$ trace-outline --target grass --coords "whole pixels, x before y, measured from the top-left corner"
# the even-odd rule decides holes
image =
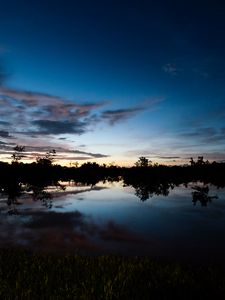
[[[52,254],[31,254],[25,251],[19,250],[0,250],[0,299],[85,299],[89,300],[94,299],[98,300],[103,299],[194,299],[216,298],[221,299],[225,294],[225,271],[223,267],[213,266],[195,266],[153,261],[149,258],[110,256],[104,256],[90,257],[74,255],[59,256]]]

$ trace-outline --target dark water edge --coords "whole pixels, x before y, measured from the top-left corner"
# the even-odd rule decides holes
[[[61,256],[50,254],[31,253],[17,249],[0,249],[0,295],[1,299],[203,299],[216,298],[220,299],[224,297],[225,287],[225,267],[212,265],[210,266],[173,263],[155,261],[149,258],[143,257],[130,257],[107,255],[109,256],[98,256],[94,257],[74,255],[65,255]]]

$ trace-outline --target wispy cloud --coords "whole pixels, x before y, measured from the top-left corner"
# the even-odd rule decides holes
[[[142,102],[138,105],[134,107],[128,108],[119,109],[115,110],[107,110],[102,112],[101,117],[102,119],[107,121],[112,125],[113,125],[119,122],[124,121],[130,118],[135,116],[143,111],[146,111],[152,109],[159,103],[165,100],[164,97],[151,97]]]
[[[102,118],[102,119],[106,120],[112,125],[120,121],[123,121],[129,118],[134,116],[138,113],[144,109],[145,108],[139,107],[135,107],[137,108],[132,108],[113,110],[108,110],[103,112],[101,116]]]
[[[193,68],[193,72],[198,75],[201,76],[201,77],[206,79],[209,78],[209,73],[204,70],[200,68]]]
[[[10,138],[11,137],[9,133],[9,132],[2,130],[0,132],[0,137],[5,138]]]
[[[0,121],[0,126],[9,126],[11,124],[8,122],[4,121]]]
[[[162,70],[166,73],[168,73],[170,75],[174,76],[178,75],[178,74],[180,70],[180,69],[177,68],[175,64],[168,63],[162,66]]]
[[[32,122],[32,124],[36,126],[37,130],[38,131],[32,131],[30,132],[32,135],[37,133],[39,135],[47,135],[51,134],[55,135],[62,134],[81,134],[85,132],[85,123],[80,121],[75,121],[71,122],[67,121],[63,121],[43,120],[37,120]]]
[[[181,133],[180,136],[186,139],[189,139],[196,140],[200,143],[208,144],[211,143],[215,143],[224,142],[225,140],[224,128],[216,129],[218,128],[210,127],[205,127],[201,128],[197,128],[194,130]]]
[[[48,94],[23,91],[2,87],[0,90],[0,115],[1,119],[0,126],[0,131],[4,126],[4,130],[1,131],[5,138],[10,136],[6,134],[6,131],[11,132],[14,134],[34,135],[49,135],[72,134],[80,134],[84,133],[88,130],[88,126],[91,125],[91,116],[100,108],[107,104],[106,102],[86,103],[77,103],[60,97],[54,96]],[[9,121],[10,117],[11,124]]]
[[[156,158],[168,160],[173,159],[179,159],[182,157],[178,156],[155,156]]]
[[[56,161],[63,160],[71,161],[80,160],[90,160],[94,158],[105,158],[110,156],[106,154],[98,153],[88,152],[65,148],[57,146],[56,147],[48,146],[35,146],[25,145],[24,158],[26,160],[32,160],[38,157],[45,155],[45,153],[50,151],[54,149],[56,151],[56,155],[55,157]],[[0,142],[0,154],[5,154],[9,155],[9,159],[14,151],[15,143],[9,143],[1,141]]]
[[[210,70],[214,69],[216,67],[210,68],[209,66],[205,66],[201,64],[195,62],[193,65],[193,63],[185,64],[184,62],[180,62],[178,63],[168,63],[162,66],[162,70],[166,73],[172,76],[176,76],[182,74],[180,73],[190,76],[196,76],[199,78],[206,79],[211,77],[210,74]],[[178,64],[179,66],[179,67],[177,66]]]
[[[93,158],[100,158],[109,157],[109,155],[106,155],[98,153],[87,152],[83,151],[75,150],[72,152],[76,154],[87,155]]]

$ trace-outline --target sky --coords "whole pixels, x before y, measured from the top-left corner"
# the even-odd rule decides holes
[[[188,163],[190,157],[204,156],[205,159],[220,161],[225,160],[225,5],[222,1],[172,1],[161,0],[153,1],[96,0],[68,1],[30,1],[2,0],[0,12],[0,159],[10,161],[13,149],[17,145],[25,146],[27,163],[51,149],[57,150],[56,163],[70,165],[77,161],[81,164],[88,161],[93,162],[131,166],[143,155],[154,162],[166,164],[179,164]]]

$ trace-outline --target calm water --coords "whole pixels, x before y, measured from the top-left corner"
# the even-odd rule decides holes
[[[0,247],[20,246],[39,251],[46,251],[73,252],[91,255],[111,253],[129,255],[146,255],[156,258],[171,259],[204,262],[225,262],[225,189],[218,189],[210,184],[206,204],[197,200],[194,206],[192,194],[194,184],[190,183],[187,187],[181,186],[170,188],[168,196],[154,195],[145,201],[141,201],[133,187],[123,187],[121,182],[109,183],[100,182],[95,186],[67,186],[65,191],[56,191],[49,188],[55,195],[50,209],[42,205],[41,201],[33,202],[29,194],[18,200],[22,204],[17,206],[19,215],[7,215],[6,198],[2,197],[0,204],[1,213],[0,226]],[[211,196],[218,196],[212,199]]]

